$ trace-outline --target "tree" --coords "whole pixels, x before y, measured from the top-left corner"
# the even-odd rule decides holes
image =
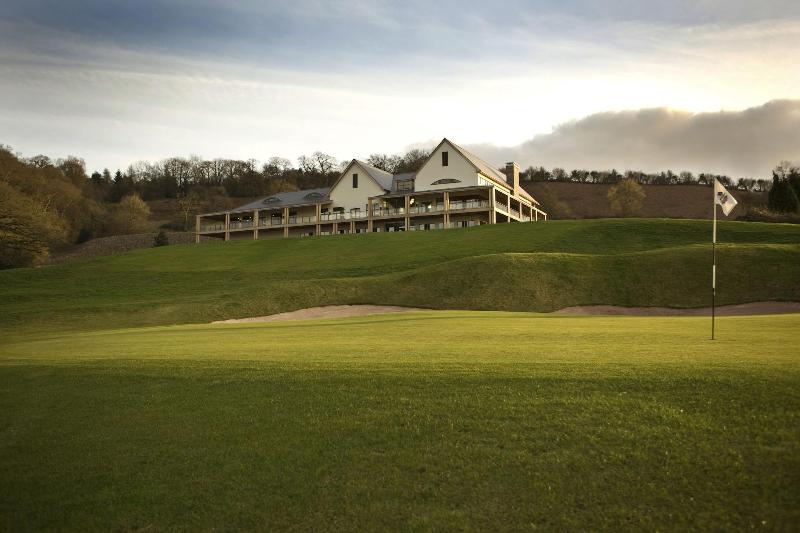
[[[53,211],[43,212],[34,200],[6,182],[0,180],[0,268],[8,268],[37,265],[46,262],[49,256],[49,248],[53,245],[62,243],[66,235],[65,221]]]
[[[32,157],[27,160],[27,163],[33,166],[40,168],[44,168],[53,164],[49,157],[40,154]]]
[[[568,174],[563,168],[557,167],[552,169],[552,176],[553,180],[561,182],[568,181]]]
[[[313,159],[305,155],[300,155],[298,158],[298,163],[299,167],[302,172],[307,174],[315,172],[315,163]]]
[[[178,205],[184,220],[184,231],[189,231],[189,220],[191,215],[195,213],[200,204],[200,196],[194,191],[192,191],[187,194],[181,194],[178,198]]]
[[[157,247],[169,245],[169,240],[167,235],[164,230],[160,230],[154,239],[153,247]]]
[[[146,203],[136,194],[132,194],[123,198],[111,213],[107,231],[112,234],[129,234],[146,232],[149,227],[149,222],[150,210]]]
[[[782,164],[773,170],[773,183],[768,194],[768,206],[770,210],[781,213],[793,213],[798,211],[798,207],[800,203],[796,192],[790,181],[791,175],[791,168]]]
[[[631,216],[636,213],[641,209],[643,201],[646,195],[642,186],[631,179],[627,179],[620,182],[609,190],[607,196],[611,204],[611,207],[615,214],[624,217]]]
[[[369,165],[391,173],[395,173],[397,168],[402,163],[402,159],[399,155],[376,154],[371,154],[366,161]]]
[[[404,173],[417,172],[427,160],[431,154],[430,150],[415,148],[408,151],[401,159],[395,169],[395,173]]]

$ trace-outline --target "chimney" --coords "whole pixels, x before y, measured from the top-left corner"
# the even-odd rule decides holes
[[[505,170],[506,180],[508,184],[513,190],[516,195],[519,190],[519,181],[520,167],[514,162],[510,162],[506,164]]]

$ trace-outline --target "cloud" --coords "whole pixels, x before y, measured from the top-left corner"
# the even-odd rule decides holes
[[[83,155],[92,168],[124,166],[131,161],[194,153],[209,157],[290,156],[320,149],[341,158],[401,150],[410,140],[448,137],[464,144],[487,142],[510,147],[569,119],[599,112],[667,106],[698,112],[720,109],[743,109],[777,98],[800,98],[800,73],[798,52],[800,1],[768,0],[756,4],[748,0],[499,0],[489,3],[476,1],[300,0],[289,2],[254,0],[143,0],[134,3],[124,0],[6,0],[0,18],[0,140],[26,152]],[[557,164],[571,165],[566,157]]]
[[[782,160],[800,162],[800,100],[774,100],[763,105],[739,111],[724,111],[708,113],[693,113],[662,108],[654,108],[629,111],[597,113],[578,120],[559,125],[550,133],[539,135],[517,146],[499,147],[487,144],[469,146],[492,163],[499,165],[507,161],[515,160],[526,166],[530,165],[552,167],[596,169],[637,169],[655,171],[668,169],[713,172],[738,177],[769,177],[770,170]]]

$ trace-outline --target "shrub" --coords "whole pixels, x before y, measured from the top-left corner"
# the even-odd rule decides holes
[[[626,179],[611,187],[606,197],[610,200],[612,210],[618,215],[624,217],[632,216],[641,210],[643,201],[646,195],[644,189],[634,179]]]
[[[110,235],[119,234],[128,234],[143,233],[147,232],[150,226],[149,222],[150,210],[148,206],[138,195],[134,194],[125,197],[115,206],[106,223],[106,233]]]
[[[169,245],[169,240],[167,235],[165,231],[160,230],[154,239],[153,247],[157,247]]]

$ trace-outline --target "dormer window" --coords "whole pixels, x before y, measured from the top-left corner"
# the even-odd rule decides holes
[[[280,198],[276,197],[270,197],[263,200],[264,205],[265,204],[271,204],[278,203],[280,202]]]
[[[356,173],[355,172],[352,176],[352,187],[354,188],[358,188],[358,174]]]
[[[442,166],[444,167],[448,166],[449,160],[448,161],[449,154],[446,150],[441,152]]]
[[[452,178],[446,178],[444,179],[440,179],[435,181],[430,185],[439,185],[448,184],[461,183],[461,180],[456,179]]]

